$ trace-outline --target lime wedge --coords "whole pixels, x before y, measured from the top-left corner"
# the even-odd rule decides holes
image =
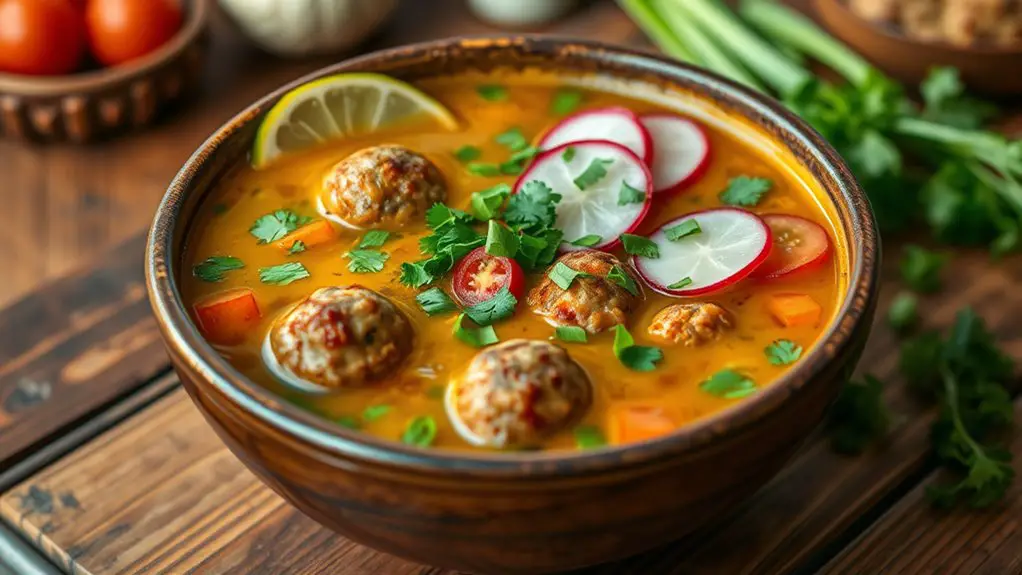
[[[306,149],[327,142],[355,135],[367,134],[398,123],[425,122],[452,130],[457,128],[457,122],[452,113],[436,100],[409,84],[381,74],[365,73],[351,73],[326,77],[301,86],[288,93],[268,112],[258,130],[252,154],[252,164],[257,169],[266,166],[282,155]]]

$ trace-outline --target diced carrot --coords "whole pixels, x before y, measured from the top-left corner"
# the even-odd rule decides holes
[[[821,318],[822,308],[812,297],[802,294],[779,294],[771,297],[768,307],[770,312],[779,323],[786,327],[817,324]]]
[[[253,290],[246,288],[238,288],[211,295],[195,303],[194,310],[200,330],[211,343],[227,345],[242,343],[247,333],[256,326],[261,316]]]
[[[677,426],[671,417],[667,415],[661,407],[644,405],[625,405],[612,408],[610,416],[610,436],[612,443],[617,444],[637,442],[655,438],[665,435],[675,430]]]
[[[285,237],[273,243],[274,245],[285,252],[289,252],[297,241],[300,241],[308,248],[331,241],[336,235],[335,231],[331,224],[325,220],[317,220],[292,232]]]

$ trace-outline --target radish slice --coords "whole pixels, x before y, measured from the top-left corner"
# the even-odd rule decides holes
[[[617,107],[608,107],[599,109],[582,111],[566,118],[551,129],[541,140],[538,146],[541,150],[549,150],[567,143],[595,140],[604,140],[620,144],[633,152],[648,165],[653,165],[653,142],[649,133],[639,120],[639,117],[628,109]]]
[[[647,213],[652,201],[652,177],[647,166],[629,149],[609,141],[582,141],[563,145],[539,154],[527,170],[519,178],[514,187],[514,193],[519,193],[529,182],[540,181],[562,197],[556,206],[556,227],[564,232],[563,251],[591,248],[610,251],[620,244],[620,235],[636,230]],[[639,200],[621,204],[622,191],[631,196],[643,195]],[[591,178],[595,164],[606,173],[597,178]],[[584,238],[590,239],[583,246],[569,243]],[[579,179],[586,180],[579,186]]]
[[[647,114],[640,117],[640,121],[650,134],[656,154],[651,169],[654,179],[654,187],[657,194],[679,192],[692,185],[704,175],[710,164],[711,152],[709,140],[703,128],[695,122],[680,116],[665,114]]]
[[[771,230],[761,218],[750,212],[734,208],[717,208],[689,214],[664,224],[649,237],[659,246],[660,258],[654,259],[633,256],[633,266],[654,291],[671,296],[692,296],[717,291],[735,283],[746,277],[767,258],[772,242]],[[669,240],[666,232],[694,218],[701,231],[673,241]]]

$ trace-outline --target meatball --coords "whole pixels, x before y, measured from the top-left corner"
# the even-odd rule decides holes
[[[544,316],[554,324],[564,326],[579,326],[591,333],[597,333],[617,325],[626,323],[628,316],[640,303],[639,285],[630,269],[620,263],[614,255],[594,250],[582,250],[570,252],[560,257],[554,265],[563,264],[576,271],[585,274],[577,276],[567,289],[562,289],[546,273],[535,288],[528,295],[527,302],[534,312]],[[630,279],[629,285],[636,293],[606,277],[615,266]]]
[[[734,320],[730,313],[722,307],[713,303],[687,303],[669,305],[655,315],[648,329],[650,335],[688,346],[697,346],[716,339],[725,331],[734,328]]]
[[[339,388],[360,386],[391,374],[410,353],[413,343],[413,331],[409,320],[384,296],[361,286],[327,287],[317,290],[288,312],[276,320],[268,337],[269,350],[279,366],[304,381],[327,388]]]
[[[506,342],[480,351],[471,362],[464,377],[449,387],[447,405],[454,428],[467,440],[474,444],[495,447],[521,447],[533,445],[542,438],[570,425],[583,415],[592,402],[592,385],[586,373],[562,348],[548,342],[518,339]]]
[[[360,150],[336,164],[324,179],[321,200],[324,211],[349,226],[359,228],[397,228],[409,222],[422,219],[427,209],[435,203],[444,202],[447,196],[447,187],[442,175],[435,165],[423,156],[403,147],[392,145],[383,145]]]

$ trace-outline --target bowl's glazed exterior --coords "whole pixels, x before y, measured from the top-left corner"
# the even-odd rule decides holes
[[[844,164],[817,134],[778,105],[715,76],[653,56],[600,45],[533,37],[441,41],[367,55],[326,69],[270,95],[230,121],[199,149],[173,182],[157,214],[147,250],[147,274],[151,300],[175,366],[189,394],[217,432],[238,457],[279,494],[320,523],[357,542],[416,561],[479,573],[539,573],[598,563],[633,554],[688,534],[750,495],[775,474],[819,422],[860,355],[871,323],[877,288],[878,242],[869,205]],[[244,378],[204,342],[189,318],[175,284],[186,233],[197,207],[222,174],[245,157],[261,115],[289,89],[311,78],[345,71],[377,71],[410,80],[441,74],[506,67],[534,66],[634,80],[708,99],[729,112],[750,119],[789,147],[837,205],[837,225],[849,240],[849,289],[834,326],[793,371],[755,397],[717,415],[651,442],[572,453],[465,454],[419,449],[337,428],[292,406]]]

